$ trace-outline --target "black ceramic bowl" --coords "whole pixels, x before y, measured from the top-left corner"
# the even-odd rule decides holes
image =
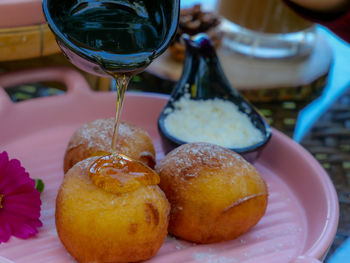
[[[264,146],[268,143],[272,134],[271,129],[261,114],[242,96],[231,86],[224,74],[214,48],[209,39],[206,35],[201,35],[192,40],[187,36],[184,37],[186,45],[186,56],[184,68],[181,79],[175,87],[168,102],[159,117],[158,122],[158,126],[162,139],[163,150],[167,153],[177,147],[188,142],[176,138],[169,133],[165,126],[165,120],[174,108],[174,103],[180,99],[186,94],[189,94],[191,100],[205,100],[217,98],[230,101],[237,106],[239,110],[248,116],[252,124],[263,134],[263,139],[257,143],[244,148],[228,148],[240,154],[248,161],[253,162],[257,159]]]
[[[116,48],[115,52],[102,50],[93,46],[88,46],[84,43],[80,44],[63,25],[67,22],[67,18],[83,9],[96,6],[96,3],[100,3],[104,8],[108,9],[108,6],[117,5],[122,9],[130,9],[135,12],[140,9],[138,1],[107,0],[103,1],[77,0],[42,0],[43,13],[51,30],[54,34],[57,42],[62,51],[72,64],[84,71],[96,75],[107,77],[111,76],[105,71],[115,72],[120,71],[124,73],[129,72],[138,72],[142,70],[154,59],[163,53],[167,48],[176,33],[179,18],[180,0],[175,0],[169,1],[161,0],[143,1],[149,13],[160,16],[163,12],[168,15],[164,17],[164,26],[166,29],[160,46],[145,60],[145,56],[146,52],[132,53],[130,54],[118,53]],[[96,17],[94,23],[96,27],[102,27]],[[83,22],[79,27],[80,30],[84,29]],[[91,23],[91,21],[86,21],[86,23]],[[162,20],[158,16],[158,20]]]

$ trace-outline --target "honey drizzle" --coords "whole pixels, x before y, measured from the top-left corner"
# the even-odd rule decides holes
[[[91,181],[98,187],[109,193],[118,194],[134,191],[142,185],[155,185],[159,183],[160,179],[158,174],[150,168],[138,161],[132,159],[122,154],[114,155],[110,154],[99,158],[92,165],[89,170]]]
[[[116,107],[116,114],[113,134],[111,148],[111,154],[101,151],[94,153],[95,156],[102,156],[95,161],[89,168],[89,176],[93,183],[98,187],[109,193],[118,194],[134,191],[142,185],[154,185],[159,184],[160,180],[159,175],[149,167],[138,161],[132,159],[120,153],[117,148],[118,143],[120,118],[122,110],[125,93],[130,79],[130,77],[125,74],[113,74],[116,81],[117,98]]]
[[[125,94],[128,84],[130,80],[130,77],[125,74],[115,74],[114,77],[115,78],[117,95],[116,110],[115,122],[114,127],[112,141],[111,150],[112,154],[118,154],[117,149],[118,136],[119,130],[120,118],[122,110],[124,99]]]

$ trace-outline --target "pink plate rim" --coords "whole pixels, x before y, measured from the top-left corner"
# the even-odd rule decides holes
[[[299,144],[294,141],[286,135],[274,128],[272,128],[274,137],[284,141],[284,143],[288,145],[289,148],[299,153],[313,168],[315,170],[319,180],[322,184],[323,189],[325,190],[327,202],[327,220],[324,225],[323,232],[319,236],[318,240],[306,251],[302,257],[307,257],[319,259],[323,259],[332,244],[337,231],[338,226],[339,214],[339,203],[336,191],[334,185],[326,171],[324,169],[314,157],[304,148]]]

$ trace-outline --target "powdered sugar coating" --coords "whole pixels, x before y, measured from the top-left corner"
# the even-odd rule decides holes
[[[69,150],[83,144],[87,143],[87,148],[94,147],[102,151],[110,148],[112,141],[113,132],[114,124],[114,118],[110,118],[106,119],[98,119],[88,123],[83,124],[73,135],[68,146],[68,150]],[[119,126],[119,136],[123,138],[123,140],[131,140],[135,138],[136,126],[132,127],[132,125],[126,122],[121,122]]]
[[[91,156],[100,154],[102,152],[111,152],[111,148],[114,125],[114,118],[110,118],[108,119],[98,119],[88,123],[83,124],[73,135],[68,145],[64,160],[64,168],[65,172],[76,163]],[[153,168],[155,163],[155,149],[151,138],[147,132],[140,128],[128,122],[121,122],[119,126],[119,130],[117,147],[117,151],[142,162],[147,165]]]
[[[239,161],[241,164],[241,172],[244,173],[244,170],[254,169],[244,158],[230,150],[214,144],[206,143],[191,143],[182,145],[172,151],[157,165],[156,169],[160,174],[164,169],[171,170],[172,176],[183,176],[190,177],[197,176],[198,172],[203,169],[210,168],[224,169],[225,168],[234,167]]]

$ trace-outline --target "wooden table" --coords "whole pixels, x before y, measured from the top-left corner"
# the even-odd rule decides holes
[[[42,10],[42,5],[41,0],[0,0],[0,73],[2,72],[47,66],[65,66],[74,67],[64,56],[57,44],[54,36],[46,23]],[[92,88],[97,89],[108,89],[110,84],[108,79],[95,76],[82,72],[81,73],[86,77]]]
[[[42,11],[41,0],[2,0],[0,3],[0,61],[9,61],[20,60],[39,57],[54,54],[60,52],[53,35],[47,25]]]

